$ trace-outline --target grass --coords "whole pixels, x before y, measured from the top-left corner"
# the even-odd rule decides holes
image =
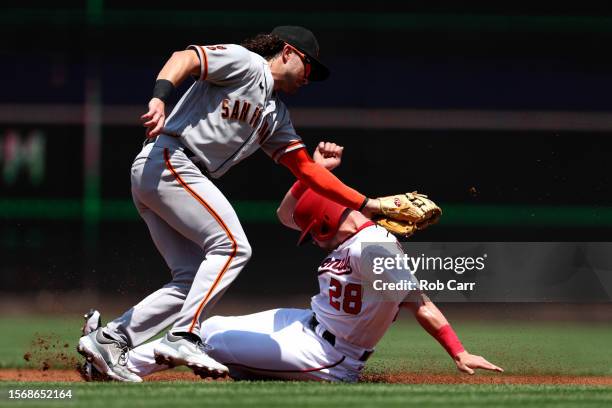
[[[417,406],[422,407],[439,406],[468,407],[585,407],[610,406],[612,402],[612,388],[575,386],[483,385],[410,385],[376,384],[343,384],[256,382],[222,383],[179,383],[110,384],[78,383],[69,384],[55,383],[44,384],[44,389],[72,389],[73,399],[60,401],[19,401],[25,406],[60,406],[93,408],[98,407],[132,407],[205,406],[225,407],[246,406],[285,407],[289,405],[293,408],[304,407],[396,407]],[[16,406],[18,402],[6,399],[7,390],[13,388],[25,388],[23,383],[2,383],[0,387],[0,406]],[[29,389],[42,385],[30,384]]]
[[[612,375],[612,326],[574,323],[508,322],[499,323],[489,322],[466,321],[453,324],[464,345],[473,353],[482,355],[496,364],[504,367],[509,374]],[[76,316],[68,318],[51,317],[23,318],[0,318],[0,352],[0,367],[36,367],[38,355],[34,355],[29,363],[24,360],[24,353],[42,348],[34,344],[37,339],[46,339],[51,354],[58,349],[76,358],[75,349],[82,319]],[[440,346],[415,323],[405,318],[399,320],[384,337],[367,366],[368,372],[411,371],[424,371],[434,373],[451,373],[455,371],[454,365]],[[60,360],[54,367],[63,367]],[[69,347],[63,348],[66,343]]]
[[[535,385],[438,385],[289,383],[275,382],[195,383],[187,382],[130,384],[108,383],[16,383],[0,382],[0,406],[13,406],[135,407],[139,406],[154,407],[206,405],[218,407],[229,406],[304,407],[308,406],[325,407],[357,406],[361,407],[430,406],[571,407],[612,406],[612,387]],[[505,368],[509,374],[612,375],[612,327],[608,325],[591,325],[575,323],[493,322],[466,321],[453,323],[467,349]],[[455,373],[454,365],[439,345],[406,317],[395,324],[379,345],[367,368],[369,373],[402,371],[436,373]],[[53,344],[64,352],[64,344],[69,343],[65,352],[77,357],[74,347],[78,338],[81,320],[78,316],[67,318],[0,318],[0,367],[38,367],[35,357],[28,364],[22,356],[33,349],[33,341],[38,338],[48,339],[49,352],[54,353]],[[7,389],[25,388],[72,389],[74,399],[59,401],[16,401],[7,399]]]
[[[510,374],[533,374],[538,375],[551,374],[574,375],[612,375],[612,325],[568,323],[519,322],[454,322],[453,326],[464,345],[470,352],[484,356],[492,362],[502,367]],[[416,324],[404,322],[391,329],[383,339],[369,365],[369,370],[380,371],[424,371],[437,373],[454,372],[454,366],[440,346]]]

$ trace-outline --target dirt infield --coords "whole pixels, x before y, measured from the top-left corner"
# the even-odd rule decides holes
[[[460,374],[435,374],[413,373],[393,373],[395,374],[372,375],[364,375],[362,381],[366,382],[408,384],[525,384],[540,385],[544,384],[555,385],[595,385],[612,386],[612,376],[563,376],[541,375],[509,375],[505,374],[485,375],[479,375],[477,374],[472,376]]]
[[[0,369],[0,381],[44,382],[84,382],[84,381],[77,369],[52,369],[44,370],[23,368],[25,369]],[[190,372],[182,371],[168,371],[154,374],[145,378],[145,381],[155,382],[162,381],[212,381],[210,380],[203,380]],[[220,381],[227,381],[225,380],[217,380]]]
[[[504,375],[478,375],[470,376],[458,374],[454,375],[444,374],[402,373],[374,375],[365,375],[362,380],[363,382],[402,384],[532,384],[539,385],[543,384],[558,385],[589,385],[612,386],[612,376],[554,376]],[[77,370],[59,369],[40,370],[36,369],[0,369],[0,381],[43,382],[84,382]],[[170,381],[213,381],[211,380],[203,380],[189,372],[179,371],[166,371],[149,376],[144,380],[149,382]],[[215,380],[219,381],[229,381],[227,380]]]

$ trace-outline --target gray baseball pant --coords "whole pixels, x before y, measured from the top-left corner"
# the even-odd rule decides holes
[[[212,307],[250,259],[251,248],[234,209],[218,188],[209,180],[185,154],[179,140],[162,134],[156,141],[145,146],[133,163],[131,179],[134,203],[149,229],[152,239],[170,269],[172,280],[161,288],[148,296],[121,316],[108,324],[105,330],[114,334],[133,347],[142,344],[173,323],[172,332],[191,332],[200,336],[200,325],[209,313]]]

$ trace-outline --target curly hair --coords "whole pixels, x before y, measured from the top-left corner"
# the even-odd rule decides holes
[[[253,52],[258,54],[266,59],[269,59],[281,52],[285,44],[285,42],[275,35],[266,33],[260,33],[253,37],[243,41],[240,45]]]

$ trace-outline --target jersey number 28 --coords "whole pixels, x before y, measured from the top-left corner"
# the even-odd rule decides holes
[[[362,286],[358,284],[350,283],[343,287],[341,282],[334,278],[330,278],[329,297],[329,302],[332,307],[339,311],[342,309],[346,313],[355,315],[360,313],[362,306]]]

